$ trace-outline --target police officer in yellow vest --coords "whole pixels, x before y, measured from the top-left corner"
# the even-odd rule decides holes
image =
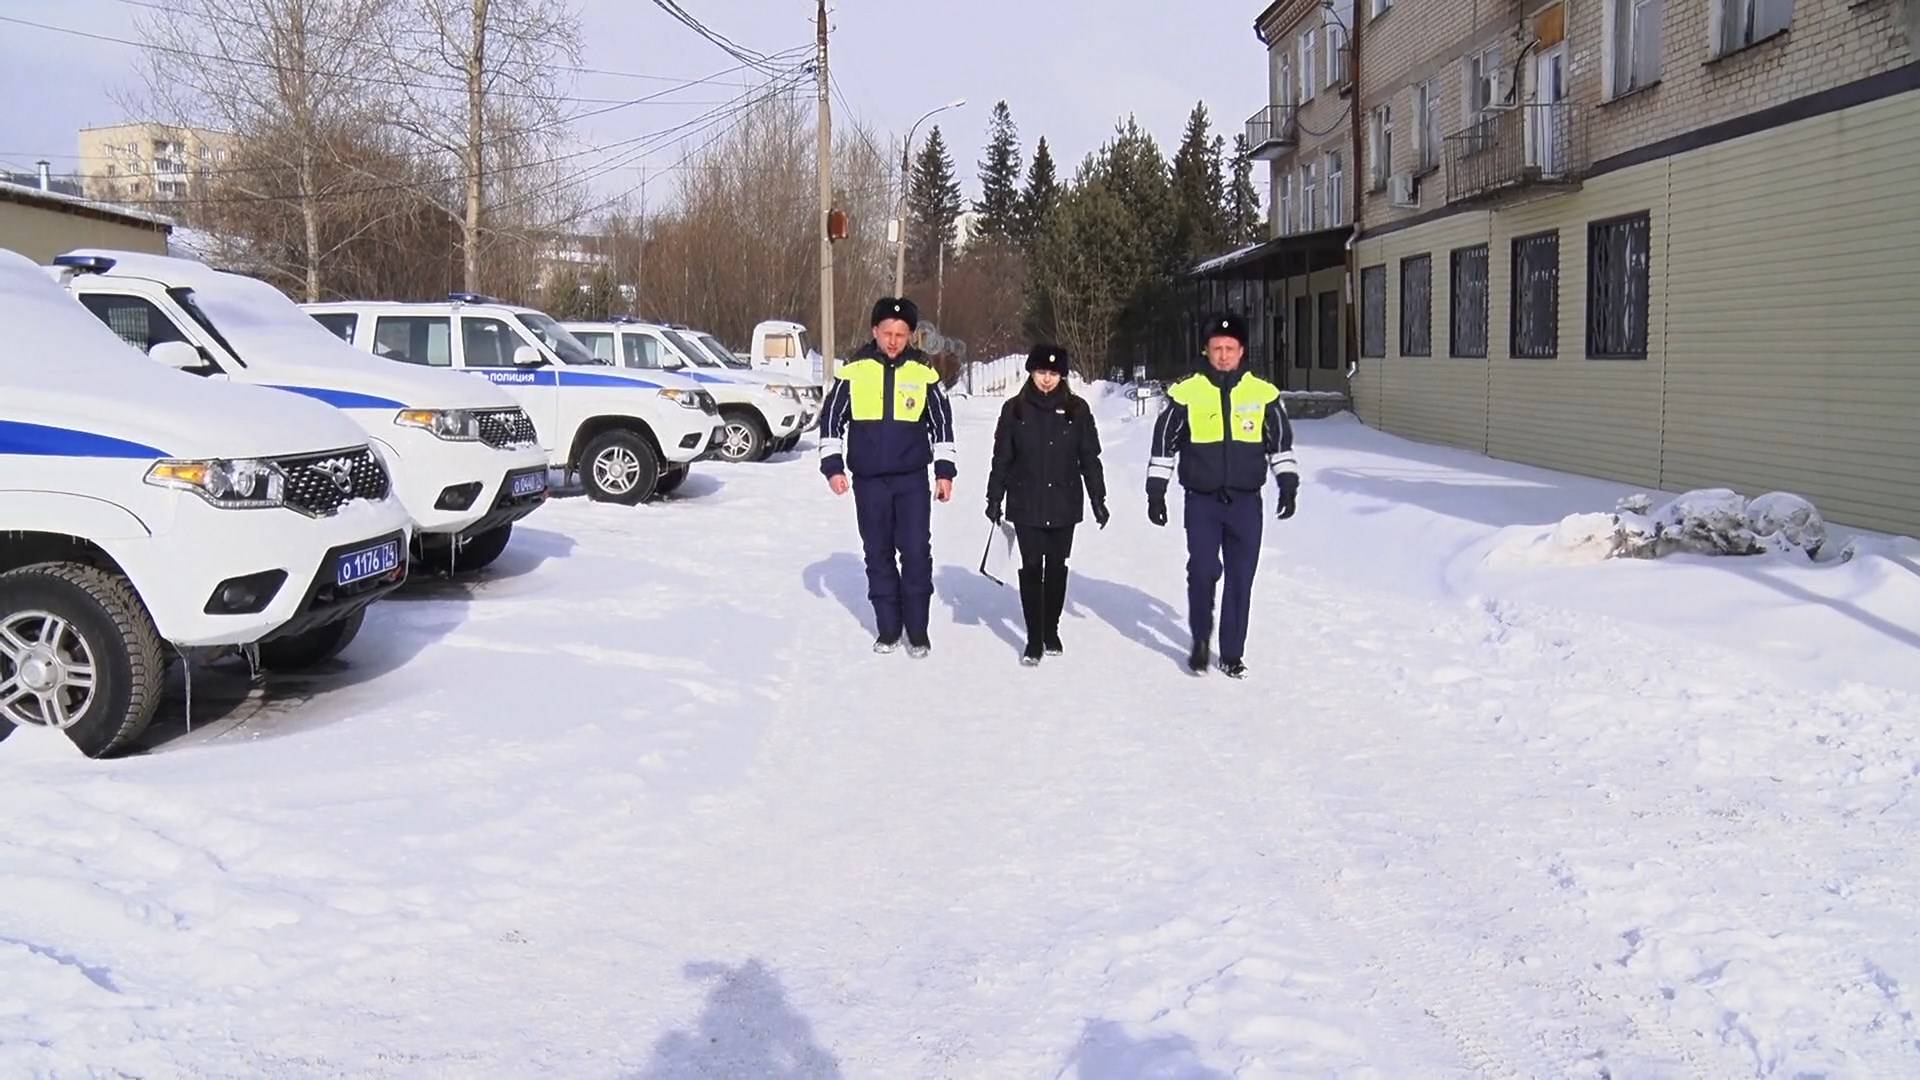
[[[930,650],[928,628],[933,569],[930,539],[931,498],[950,502],[956,466],[952,410],[937,372],[908,341],[917,326],[917,309],[909,299],[883,297],[872,313],[873,339],[839,370],[821,407],[821,470],[836,496],[853,490],[877,632],[875,652],[890,653],[897,648],[904,632],[910,656],[925,657]],[[929,491],[928,466],[934,473],[933,491]]]
[[[1155,424],[1147,482],[1150,521],[1162,527],[1169,521],[1165,493],[1177,467],[1184,496],[1184,519],[1188,548],[1189,613],[1193,644],[1188,666],[1196,676],[1209,667],[1215,585],[1225,576],[1220,625],[1220,667],[1229,677],[1245,678],[1244,654],[1252,584],[1259,559],[1263,520],[1261,491],[1269,470],[1279,484],[1278,517],[1283,521],[1294,515],[1299,481],[1290,424],[1276,386],[1242,370],[1247,334],[1244,321],[1234,314],[1214,317],[1206,328],[1208,369],[1180,381],[1168,390],[1169,402]]]

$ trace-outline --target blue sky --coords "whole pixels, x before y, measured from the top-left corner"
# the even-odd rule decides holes
[[[1037,136],[1046,134],[1064,173],[1107,137],[1118,118],[1133,112],[1170,150],[1195,100],[1207,100],[1215,122],[1230,134],[1265,98],[1264,57],[1251,25],[1262,4],[1218,0],[841,0],[832,9],[835,78],[854,114],[886,135],[899,134],[928,108],[964,95],[970,105],[940,117],[970,195],[989,109],[1001,97],[1010,101],[1028,155]],[[113,91],[132,86],[135,49],[0,23],[0,167],[27,169],[38,155],[50,158],[56,172],[73,168],[78,128],[124,119]],[[695,78],[730,65],[731,59],[644,0],[589,0],[582,6],[585,67]],[[814,0],[682,0],[682,7],[737,41],[767,53],[812,42]],[[0,14],[117,37],[133,37],[136,8],[115,0],[0,0]],[[574,129],[583,146],[624,139],[692,119],[710,105],[648,104],[581,121]],[[664,85],[602,75],[580,75],[570,91],[574,95],[623,99]],[[707,103],[739,92],[738,88],[707,86],[677,96]],[[668,144],[644,160],[656,168],[679,159],[686,149]],[[597,188],[625,188],[637,173],[625,170],[593,182]]]

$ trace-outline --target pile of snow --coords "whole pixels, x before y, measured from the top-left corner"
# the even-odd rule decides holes
[[[1817,559],[1828,538],[1826,523],[1813,503],[1799,496],[1775,491],[1750,500],[1729,489],[1700,489],[1681,494],[1655,510],[1649,495],[1640,494],[1621,500],[1613,513],[1572,514],[1548,530],[1522,530],[1492,552],[1498,562],[1577,564],[1623,558],[1650,559],[1676,554],[1747,556],[1773,553]]]

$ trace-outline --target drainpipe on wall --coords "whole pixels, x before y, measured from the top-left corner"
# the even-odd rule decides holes
[[[1349,403],[1352,398],[1351,380],[1357,369],[1359,327],[1357,313],[1360,301],[1356,241],[1362,227],[1366,169],[1364,160],[1366,151],[1362,139],[1364,103],[1362,93],[1362,57],[1361,38],[1367,18],[1361,7],[1368,0],[1358,0],[1354,8],[1353,25],[1348,29],[1349,58],[1352,95],[1350,106],[1353,189],[1352,225],[1346,245],[1347,278],[1346,303],[1347,345],[1346,351]]]
[[[38,173],[38,187],[43,192],[51,192],[50,163],[44,159],[36,162]]]

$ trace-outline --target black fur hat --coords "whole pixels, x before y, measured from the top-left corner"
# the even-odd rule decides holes
[[[876,327],[883,321],[890,319],[897,319],[905,321],[911,331],[917,330],[918,320],[917,306],[911,300],[904,297],[882,297],[873,308],[871,326]]]
[[[1244,318],[1229,312],[1213,316],[1204,328],[1203,342],[1208,343],[1216,337],[1229,337],[1237,341],[1244,349],[1248,343],[1248,330]]]
[[[1053,344],[1043,342],[1035,346],[1029,355],[1026,365],[1026,371],[1031,372],[1043,370],[1054,372],[1064,378],[1069,374],[1069,357],[1065,349]]]

